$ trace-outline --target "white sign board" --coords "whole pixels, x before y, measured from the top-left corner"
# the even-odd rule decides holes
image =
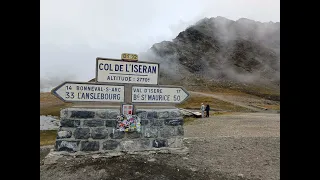
[[[66,102],[124,102],[124,86],[107,85],[101,84],[92,83],[76,82],[64,82],[64,83],[60,85],[54,89],[52,91],[53,94],[62,100]]]
[[[97,58],[96,71],[96,81],[99,82],[118,83],[151,84],[158,84],[159,67],[158,63],[135,62],[128,62],[119,60],[101,59]]]
[[[132,89],[132,102],[135,103],[180,103],[185,100],[189,97],[189,95],[187,91],[181,87],[166,87],[162,86],[152,87],[143,87],[133,86]]]

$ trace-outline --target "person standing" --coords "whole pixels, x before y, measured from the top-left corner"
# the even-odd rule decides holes
[[[210,117],[209,116],[210,107],[208,103],[205,109],[206,113],[206,117]]]
[[[201,103],[201,109],[200,107],[202,118],[204,118],[204,115],[205,107],[203,103]]]

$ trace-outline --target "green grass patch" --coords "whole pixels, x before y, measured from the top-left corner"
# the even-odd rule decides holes
[[[54,145],[55,143],[57,134],[57,130],[40,130],[40,146],[49,145]]]
[[[40,115],[48,115],[60,117],[60,111],[65,108],[67,108],[71,106],[71,104],[67,103],[63,103],[65,104],[58,104],[47,106],[41,107],[40,105]]]

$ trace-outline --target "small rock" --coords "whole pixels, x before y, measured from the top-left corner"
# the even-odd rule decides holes
[[[101,169],[101,171],[100,169],[98,173],[101,174],[105,173],[105,169]]]
[[[152,158],[147,160],[150,162],[153,162],[157,160],[154,158]]]
[[[95,159],[99,157],[99,155],[93,155],[92,158]]]
[[[243,178],[245,176],[243,174],[239,174],[236,176]]]
[[[188,160],[190,158],[184,157],[183,158],[184,160]]]
[[[194,172],[198,170],[195,168],[190,168],[190,170]]]
[[[86,169],[84,169],[83,172],[86,172]]]

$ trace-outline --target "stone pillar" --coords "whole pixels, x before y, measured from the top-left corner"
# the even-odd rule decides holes
[[[136,114],[141,120],[141,132],[124,132],[116,131],[117,116],[121,114],[119,109],[106,109],[84,108],[68,108],[61,111],[61,120],[56,141],[55,150],[58,151],[66,151],[73,152],[82,151],[86,152],[103,151],[135,151],[152,150],[162,148],[183,148],[183,137],[184,133],[183,126],[183,119],[179,109],[137,109]]]

